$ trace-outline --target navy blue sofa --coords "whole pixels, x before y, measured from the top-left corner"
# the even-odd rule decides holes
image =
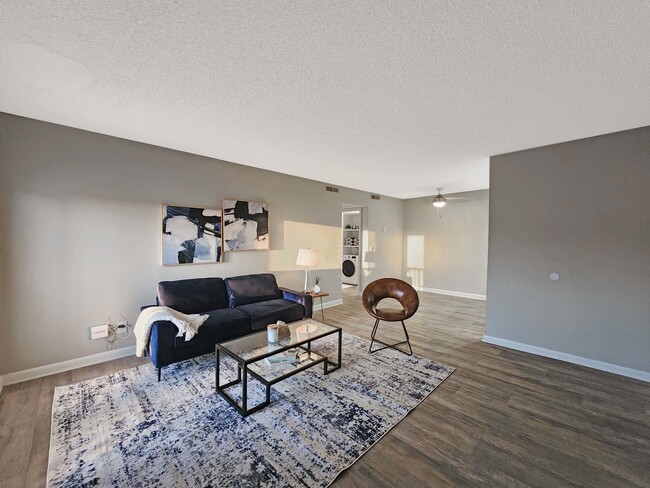
[[[215,351],[215,344],[265,329],[268,324],[281,320],[287,323],[312,317],[312,297],[305,293],[278,287],[275,276],[268,273],[238,276],[224,279],[220,278],[202,278],[160,282],[157,287],[157,305],[168,307],[186,314],[206,314],[210,317],[203,323],[195,337],[187,342],[184,336],[177,337],[177,327],[169,321],[158,321],[153,324],[150,337],[149,351],[153,364],[158,370],[158,380],[160,381],[162,368],[173,363]]]

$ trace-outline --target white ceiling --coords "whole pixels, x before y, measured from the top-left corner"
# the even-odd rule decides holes
[[[0,111],[402,198],[430,195],[441,185],[446,193],[488,188],[488,159],[491,155],[642,126],[650,125],[650,2],[621,0],[382,1],[376,0],[323,2],[317,1],[84,1],[0,0]]]

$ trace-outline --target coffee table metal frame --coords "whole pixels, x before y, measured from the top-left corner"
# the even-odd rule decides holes
[[[269,405],[270,401],[271,386],[274,384],[321,363],[325,366],[322,372],[326,375],[341,367],[342,341],[342,328],[331,326],[335,329],[312,336],[302,341],[294,342],[276,350],[247,359],[243,359],[237,354],[229,350],[221,344],[217,344],[215,350],[215,365],[216,391],[223,398],[244,417],[256,412]],[[269,380],[248,368],[251,364],[294,348],[299,348],[308,353],[310,357],[315,356],[312,360],[285,374]],[[328,357],[311,351],[311,342],[334,334],[338,334],[338,353],[337,362],[330,361]],[[265,385],[266,392],[264,401],[252,408],[248,408],[247,402],[248,398],[247,390],[248,374]],[[220,361],[222,353],[235,360],[238,364],[237,370],[238,374],[237,379],[220,385]],[[242,383],[242,398],[241,405],[225,391],[228,387]],[[266,338],[266,331],[255,333]]]

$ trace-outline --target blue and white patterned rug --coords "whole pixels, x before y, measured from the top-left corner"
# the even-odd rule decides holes
[[[271,405],[244,419],[215,392],[214,358],[211,354],[164,368],[163,382],[158,383],[153,365],[146,365],[72,385],[56,388],[53,407],[48,482],[49,488],[104,486],[127,487],[323,487],[331,484],[340,472],[350,466],[452,373],[453,368],[414,356],[410,357],[391,350],[368,354],[368,341],[343,332],[343,367],[327,376],[322,375],[322,367],[317,366],[274,385]],[[313,345],[314,350],[334,351],[335,341],[333,336]],[[251,405],[256,405],[255,396],[264,393],[259,384],[252,382]],[[234,375],[234,363],[226,374]]]

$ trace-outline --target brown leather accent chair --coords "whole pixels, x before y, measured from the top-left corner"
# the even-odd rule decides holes
[[[388,348],[392,348],[408,355],[412,355],[412,350],[407,330],[403,321],[413,316],[419,307],[419,298],[415,289],[409,284],[399,279],[391,278],[383,278],[372,282],[364,289],[362,297],[362,302],[365,309],[370,315],[376,319],[371,336],[372,340],[368,352],[373,353]],[[392,344],[387,344],[375,338],[380,321],[395,322],[401,322],[405,334],[406,340]],[[386,298],[391,298],[397,300],[400,304],[403,310],[389,310],[377,308],[381,300]],[[402,344],[408,344],[409,352],[403,350],[395,347]],[[375,341],[385,346],[378,349],[373,350],[373,345]]]

